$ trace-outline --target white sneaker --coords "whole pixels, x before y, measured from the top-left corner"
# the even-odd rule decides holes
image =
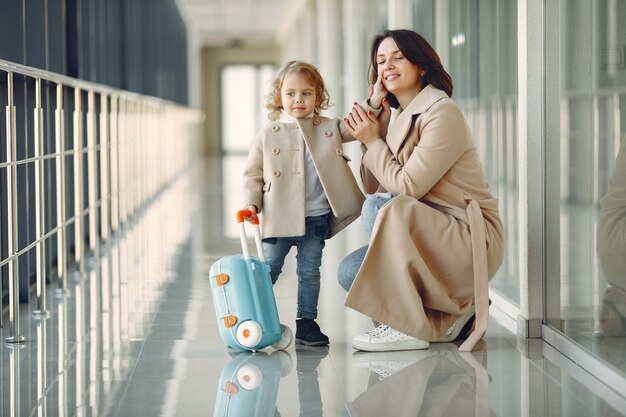
[[[409,351],[379,352],[367,352],[357,351],[352,355],[356,368],[366,368],[375,373],[377,373],[380,381],[396,373],[409,366],[429,357],[437,355],[437,351],[421,350],[413,350]]]
[[[416,362],[407,362],[389,361],[384,362],[380,362],[372,365],[369,369],[378,375],[379,381],[381,381],[388,377],[393,375],[403,369]]]
[[[383,324],[370,331],[354,337],[352,345],[354,349],[366,351],[385,351],[429,349],[429,342],[415,338]]]

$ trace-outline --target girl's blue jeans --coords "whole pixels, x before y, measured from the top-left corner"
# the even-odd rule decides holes
[[[296,245],[297,251],[296,259],[297,263],[298,290],[297,299],[297,318],[317,319],[317,308],[320,290],[320,269],[323,249],[328,231],[328,214],[324,215],[306,217],[305,235],[296,237],[288,237],[268,238],[263,240],[263,247],[266,260],[270,268],[270,273],[272,284],[276,283],[282,270],[285,258],[292,247]]]
[[[349,291],[358,271],[362,264],[369,245],[365,245],[346,256],[340,264],[338,272],[338,281],[344,290]],[[391,193],[376,193],[368,196],[363,204],[361,214],[361,221],[368,237],[370,237],[374,226],[375,220],[380,209],[395,196]]]

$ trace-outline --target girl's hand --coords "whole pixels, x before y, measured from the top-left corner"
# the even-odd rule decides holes
[[[386,136],[391,116],[391,108],[386,98],[388,92],[383,84],[381,75],[377,79],[375,84],[370,84],[370,96],[369,103],[372,108],[378,109],[382,104],[382,109],[377,119],[380,121],[380,126],[379,137],[385,138]]]
[[[254,205],[249,205],[244,208],[244,210],[250,211],[251,215],[248,217],[244,217],[244,221],[245,220],[252,223],[257,217],[257,207]]]
[[[358,103],[355,103],[353,108],[349,115],[343,120],[350,134],[366,146],[381,137],[379,134],[381,126],[379,121],[371,111],[366,112]]]
[[[379,108],[384,98],[387,96],[388,92],[385,87],[382,81],[382,77],[379,75],[374,85],[370,85],[370,105],[375,109]]]
[[[379,134],[382,139],[386,137],[392,113],[390,105],[386,98],[383,98],[382,103],[382,110],[379,114],[378,119],[380,123],[380,129]]]

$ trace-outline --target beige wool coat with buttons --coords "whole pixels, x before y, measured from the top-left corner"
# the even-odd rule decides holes
[[[362,158],[362,176],[366,192],[387,191],[399,194],[379,211],[365,258],[346,299],[346,305],[378,321],[417,338],[432,341],[439,339],[458,317],[476,303],[476,330],[462,346],[462,350],[470,350],[486,331],[488,316],[488,281],[493,277],[503,260],[503,227],[499,216],[497,200],[490,193],[472,136],[461,111],[446,93],[429,85],[423,89],[390,125],[385,141],[381,138],[369,145]]]
[[[348,164],[349,159],[343,152],[342,143],[354,140],[347,132],[339,120],[316,116],[287,123],[271,122],[264,126],[253,141],[248,156],[244,173],[244,203],[256,206],[261,217],[260,221],[263,238],[302,236],[305,232],[305,149],[308,149],[331,209],[328,238],[332,237],[359,217],[364,197]]]

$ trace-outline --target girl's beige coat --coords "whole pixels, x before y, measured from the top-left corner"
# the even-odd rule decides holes
[[[360,212],[364,197],[348,164],[349,158],[343,154],[342,142],[354,140],[338,120],[317,116],[312,118],[300,119],[296,122],[286,123],[273,122],[266,125],[255,138],[250,149],[244,174],[244,196],[246,204],[255,205],[261,215],[261,224],[263,237],[283,237],[302,236],[305,232],[305,177],[304,160],[305,144],[313,160],[321,183],[332,210],[330,218],[329,239],[360,216]]]
[[[386,140],[380,139],[369,146],[362,159],[362,175],[366,192],[387,191],[400,194],[381,209],[375,223],[368,251],[346,300],[346,305],[396,329],[421,339],[433,341],[441,337],[451,324],[476,301],[476,326],[482,330],[469,338],[463,350],[470,350],[486,330],[488,310],[488,281],[495,273],[503,260],[503,228],[499,217],[497,201],[490,193],[471,133],[459,108],[444,92],[428,85],[390,125]]]

